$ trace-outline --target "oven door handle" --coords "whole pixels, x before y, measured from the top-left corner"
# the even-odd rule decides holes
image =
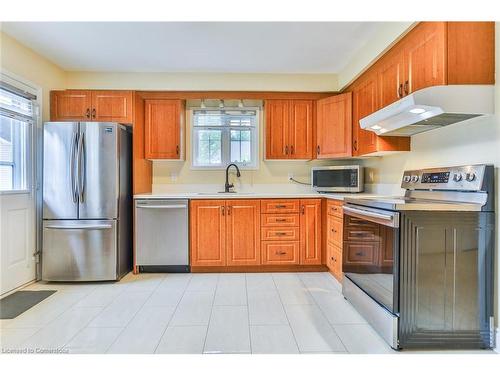
[[[343,209],[344,213],[355,217],[387,226],[395,228],[399,228],[399,213],[389,214],[384,214],[377,212],[369,210],[354,208],[350,206],[344,206]]]

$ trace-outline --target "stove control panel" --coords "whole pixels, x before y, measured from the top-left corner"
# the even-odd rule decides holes
[[[408,190],[444,190],[467,191],[481,191],[486,169],[486,165],[470,165],[466,166],[462,166],[416,170],[405,171],[402,178],[401,187]]]

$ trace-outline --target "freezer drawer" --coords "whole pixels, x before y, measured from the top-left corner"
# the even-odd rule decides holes
[[[188,200],[154,200],[135,200],[135,241],[136,265],[141,266],[184,266],[177,268],[187,270],[189,265],[188,236]],[[172,270],[177,269],[172,267]]]
[[[43,247],[42,270],[42,279],[48,281],[86,281],[117,280],[117,222],[113,220],[44,220],[43,225]]]

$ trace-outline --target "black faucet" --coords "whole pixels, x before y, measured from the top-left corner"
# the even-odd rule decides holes
[[[225,193],[229,193],[230,192],[230,188],[234,188],[234,184],[229,184],[228,174],[229,172],[230,167],[233,166],[236,168],[237,172],[237,177],[240,177],[241,175],[240,171],[237,165],[233,163],[232,163],[227,166],[226,171],[225,178],[226,176],[225,183]]]

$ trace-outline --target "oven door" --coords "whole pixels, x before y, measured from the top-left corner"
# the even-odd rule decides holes
[[[343,265],[342,263],[344,275],[380,305],[393,314],[398,314],[399,308],[398,278],[399,240],[399,213],[385,210],[374,209],[363,206],[348,204],[344,206],[344,218]]]

